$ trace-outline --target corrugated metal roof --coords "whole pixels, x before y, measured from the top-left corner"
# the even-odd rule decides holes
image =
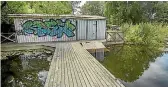
[[[98,16],[92,15],[93,16],[89,15],[62,15],[48,14],[8,14],[8,17],[19,18],[47,18],[45,17],[50,18],[54,18],[52,17],[59,18],[66,18],[79,19],[105,19],[107,18],[102,16]]]

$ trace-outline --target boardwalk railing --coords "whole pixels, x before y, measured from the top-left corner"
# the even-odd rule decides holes
[[[12,42],[16,42],[16,33],[2,33],[0,34],[1,36],[1,43],[2,43],[8,40]]]
[[[120,43],[124,43],[124,36],[122,31],[115,31],[109,30],[107,31],[106,32],[106,40],[107,42]]]

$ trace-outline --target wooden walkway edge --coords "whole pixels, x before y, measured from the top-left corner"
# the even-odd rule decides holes
[[[50,67],[47,79],[46,80],[45,87],[124,87],[124,85],[117,80],[106,68],[102,65],[86,50],[77,42],[72,42],[74,43],[56,43],[56,47],[55,51]]]

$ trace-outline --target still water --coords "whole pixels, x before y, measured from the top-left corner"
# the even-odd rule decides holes
[[[162,52],[161,52],[155,48],[147,46],[136,46],[130,45],[116,46],[112,45],[114,46],[107,46],[108,50],[109,51],[105,52],[105,57],[103,61],[100,62],[117,78],[127,87],[168,87],[168,53]]]
[[[34,49],[30,50],[23,50],[13,51],[12,50],[12,54],[16,53],[19,55],[9,55],[8,54],[7,59],[1,60],[1,72],[2,76],[1,77],[1,81],[2,87],[43,87],[48,74],[50,63],[51,60],[53,55],[53,51],[52,50],[42,49]],[[11,53],[10,51],[8,52],[4,51],[6,52],[1,51],[2,54],[9,53]]]
[[[168,53],[165,53],[161,52],[156,48],[149,46],[140,46],[128,45],[118,46],[112,45],[114,46],[106,46],[107,48],[105,54],[105,58],[103,57],[104,53],[98,52],[100,53],[92,54],[92,55],[100,58],[97,59],[102,61],[100,62],[117,78],[127,87],[168,87]],[[27,50],[26,52],[20,51],[15,51],[15,52],[20,54],[13,56],[8,56],[8,59],[2,60],[1,61],[1,75],[2,73],[1,81],[2,87],[43,87],[45,83],[51,60],[53,55],[53,51],[44,49],[41,49],[37,50]],[[5,52],[0,52],[3,53],[7,53]],[[102,58],[104,59],[99,59]]]

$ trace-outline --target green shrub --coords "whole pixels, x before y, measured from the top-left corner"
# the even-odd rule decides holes
[[[167,35],[168,37],[168,26],[164,25],[161,23],[141,23],[139,24],[134,25],[130,24],[123,24],[121,30],[122,28],[122,30],[124,33],[125,37],[125,41],[127,42],[131,42],[135,44],[149,45],[158,46],[163,46],[164,44],[164,40]]]

